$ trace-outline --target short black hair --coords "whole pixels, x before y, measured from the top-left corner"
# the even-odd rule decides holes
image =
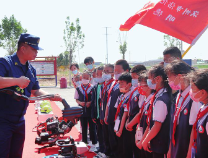
[[[116,65],[121,65],[124,71],[129,70],[130,70],[130,69],[129,65],[127,61],[123,59],[118,60],[115,64]]]
[[[169,54],[173,57],[179,58],[182,59],[181,51],[176,47],[169,47],[165,49],[163,53],[163,55],[165,55]]]
[[[74,66],[78,69],[79,69],[79,65],[76,63],[72,63],[69,68],[70,68],[71,71],[72,66]]]
[[[147,68],[143,65],[139,65],[141,64],[134,66],[131,70],[130,72],[133,73],[137,73],[139,75],[141,71],[147,70],[145,69]]]
[[[112,68],[113,72],[114,70],[114,65],[112,64],[106,64],[105,67],[108,67]]]
[[[191,80],[196,86],[199,90],[200,90],[204,89],[207,93],[208,91],[208,69],[198,69],[200,70],[192,71],[189,76]]]
[[[146,82],[147,82],[148,76],[147,70],[145,70],[141,72],[140,73],[138,80],[139,82],[143,82],[141,81]]]
[[[96,69],[99,70],[103,70],[105,68],[102,66],[100,66]]]
[[[94,61],[95,60],[91,57],[86,57],[84,60],[84,64],[89,63],[93,63]]]
[[[93,73],[95,73],[97,69],[98,68],[94,68]]]
[[[120,77],[117,79],[120,81],[126,81],[127,83],[131,83],[132,79],[131,75],[129,74],[131,73],[125,72],[123,73],[122,73]]]
[[[183,61],[179,60],[175,60],[173,61],[166,66],[165,69],[166,74],[169,75],[169,73],[176,75],[181,74],[187,74],[191,72],[192,71],[194,71],[194,68],[189,65]]]

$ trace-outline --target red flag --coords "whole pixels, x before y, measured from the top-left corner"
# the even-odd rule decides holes
[[[144,6],[144,7],[133,16],[128,19],[125,24],[120,26],[120,31],[128,31],[136,24],[140,24],[154,29],[170,35],[190,44],[194,44],[200,36],[206,29],[208,25],[208,0],[161,0],[155,4],[150,2]]]

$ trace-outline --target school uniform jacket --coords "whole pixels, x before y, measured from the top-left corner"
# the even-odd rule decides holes
[[[181,111],[178,118],[175,134],[175,145],[173,145],[172,141],[171,142],[171,158],[180,158],[184,157],[185,158],[187,155],[188,150],[189,146],[190,138],[192,127],[189,122],[190,114],[191,109],[193,104],[193,100],[192,100],[189,95],[184,102],[182,106]],[[177,110],[178,110],[181,105],[182,102],[186,95],[189,93],[190,87],[187,87],[182,93],[180,98],[179,103]],[[171,123],[173,128],[174,117],[173,115],[173,119]],[[175,101],[177,101],[180,94],[179,93]],[[172,136],[173,130],[173,129],[169,132],[171,132],[171,135]],[[171,136],[171,139],[173,139]]]
[[[92,89],[92,96],[91,111],[91,115],[92,119],[97,119],[98,114],[97,111],[98,106],[99,106],[99,117],[101,113],[100,101],[101,102],[100,96],[97,96],[97,89],[99,84],[96,84]],[[100,93],[102,92],[103,86],[101,86]],[[98,105],[97,104],[97,97],[99,97],[98,103],[100,104]]]
[[[139,106],[139,102],[141,97],[139,96],[141,96],[139,92],[138,91],[137,89],[133,94],[130,101],[129,102],[129,121],[130,121],[134,118],[137,113],[139,113],[140,107]],[[134,88],[136,87],[132,87],[132,90],[136,89]]]
[[[150,141],[150,146],[152,151],[156,153],[165,154],[168,152],[169,148],[170,139],[169,135],[170,125],[170,110],[171,100],[170,96],[166,90],[165,87],[158,92],[156,96],[153,104],[153,108],[150,123],[150,130],[153,126],[155,121],[157,121],[158,120],[153,120],[153,116],[154,106],[157,101],[161,101],[165,103],[167,110],[167,114],[165,119],[163,123],[162,121],[162,125],[160,130],[156,136]]]
[[[88,102],[92,101],[92,90],[93,86],[91,84],[87,91],[88,99],[87,101],[86,100],[85,92],[82,88],[81,85],[77,87],[76,90],[78,94],[78,100],[82,102],[87,102]],[[83,113],[81,117],[91,117],[91,105],[88,109],[85,105],[85,107],[82,107],[80,104],[79,107],[80,105],[83,109]]]
[[[208,158],[208,113],[206,114],[202,117],[202,118],[198,120],[197,125],[197,151],[195,155],[195,158]],[[204,108],[208,106],[207,104],[202,110],[204,110]]]
[[[106,89],[106,90],[103,95],[101,94],[102,92],[101,90],[100,96],[101,104],[100,115],[100,119],[103,120],[104,120],[107,103],[108,97],[108,92],[110,88],[112,85],[112,83],[108,85]],[[104,85],[102,85],[102,90],[104,87]]]
[[[115,108],[115,105],[118,98],[121,94],[120,90],[119,89],[119,83],[117,83],[113,88],[111,92],[109,100],[107,104],[108,108],[108,115],[107,122],[112,124],[113,123],[114,123],[116,111],[117,111],[117,108]],[[113,85],[115,81],[111,84]]]

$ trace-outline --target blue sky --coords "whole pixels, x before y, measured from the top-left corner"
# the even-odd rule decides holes
[[[108,39],[108,51],[109,63],[113,63],[123,57],[119,52],[119,44],[118,40],[119,34],[119,26],[124,23],[129,17],[133,15],[145,5],[149,1],[145,0],[140,1],[138,0],[61,0],[57,1],[53,0],[38,0],[34,1],[28,0],[9,0],[1,2],[0,18],[1,20],[5,16],[9,17],[13,14],[18,21],[21,21],[22,26],[27,29],[29,33],[39,36],[41,38],[40,45],[45,50],[39,52],[38,56],[56,56],[65,50],[63,38],[63,31],[65,27],[65,20],[68,15],[73,22],[76,18],[80,18],[80,24],[85,35],[85,47],[79,51],[79,57],[76,51],[76,62],[83,62],[83,59],[87,56],[92,56],[97,62],[105,62],[106,52],[106,47],[105,26],[110,27],[108,31],[109,34]],[[137,25],[129,31],[127,36],[128,50],[126,54],[126,59],[129,61],[143,61],[155,59],[162,57],[162,53],[165,48],[163,45],[163,33],[154,30],[141,25]],[[208,31],[206,31],[195,45],[184,58],[189,59],[199,58],[203,59],[208,59],[208,49],[207,45],[208,37]],[[0,56],[4,56],[7,52],[0,47]],[[184,48],[188,48],[188,45],[184,43]]]

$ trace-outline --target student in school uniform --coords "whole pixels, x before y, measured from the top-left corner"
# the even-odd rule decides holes
[[[91,57],[87,57],[84,59],[84,63],[87,68],[87,69],[91,76],[91,80],[90,81],[91,85],[95,86],[93,85],[98,84],[94,81],[97,81],[93,79],[96,78],[96,71],[94,65],[94,59]]]
[[[117,148],[117,137],[114,131],[114,126],[115,122],[114,122],[116,111],[115,104],[117,100],[119,95],[121,94],[119,88],[119,84],[117,81],[119,77],[120,77],[123,72],[129,72],[130,67],[129,66],[128,62],[126,60],[120,59],[122,60],[119,60],[115,63],[114,72],[115,81],[113,82],[111,87],[108,92],[108,102],[106,108],[104,121],[107,125],[108,124],[109,139],[110,149],[111,147],[111,152],[112,156],[110,157],[116,157],[117,153],[116,154]]]
[[[95,125],[92,120],[91,117],[91,107],[92,91],[93,86],[89,83],[90,79],[90,75],[89,72],[85,71],[82,75],[82,84],[78,87],[76,88],[75,93],[74,99],[76,99],[76,102],[80,105],[78,106],[82,106],[83,109],[83,113],[81,117],[80,118],[82,129],[82,141],[88,144],[87,137],[87,135],[88,123],[89,125],[90,138],[92,139],[92,144],[93,144],[91,148],[95,148],[95,144],[97,144],[97,140],[96,136]]]
[[[181,52],[177,47],[173,46],[171,47],[166,48],[163,52],[163,59],[164,63],[163,61],[164,67],[165,67],[174,60],[182,60],[182,57]]]
[[[146,135],[146,136],[143,141],[142,144],[143,149],[147,151],[152,152],[153,156],[153,158],[164,158],[168,151],[169,147],[170,140],[169,135],[170,121],[170,117],[171,91],[167,82],[167,77],[164,71],[163,65],[158,65],[154,66],[149,70],[148,74],[148,78],[147,83],[150,89],[152,89],[156,91],[152,97],[150,101],[150,107],[149,107],[147,120],[148,122],[148,127],[147,127],[144,135]]]
[[[194,146],[190,146],[189,151],[187,158],[207,158],[208,156],[208,81],[208,70],[206,69],[202,69],[204,70],[197,70],[189,76],[190,78],[191,83],[190,96],[193,101],[199,102],[203,103],[203,104],[198,111],[196,120],[193,126],[190,143],[191,144]]]
[[[148,76],[147,71],[143,71],[143,73],[140,73],[139,80],[140,90],[140,94],[144,95],[145,97],[145,99],[140,104],[141,110],[140,108],[139,118],[137,118],[138,121],[137,132],[135,136],[136,141],[136,145],[141,151],[141,157],[144,158],[152,158],[152,153],[146,151],[142,149],[142,143],[146,135],[144,135],[144,131],[145,132],[148,125],[147,124],[147,120],[146,122],[148,112],[150,105],[150,101],[153,95],[153,90],[148,87],[147,82]]]
[[[134,144],[141,150],[140,155],[141,158],[152,158],[152,153],[147,152],[142,149],[142,142],[145,137],[144,133],[146,129],[147,125],[146,121],[148,109],[149,109],[150,101],[150,100],[152,96],[152,90],[148,87],[147,82],[148,77],[147,72],[148,71],[142,71],[139,75],[138,81],[139,87],[139,91],[140,95],[144,96],[146,98],[142,98],[140,102],[139,103],[140,111],[134,117],[126,126],[127,129],[133,129],[131,128],[137,124],[138,124],[136,128],[135,135],[135,140]]]
[[[132,79],[131,75],[127,72],[125,73],[123,73],[118,79],[119,85],[119,89],[122,94],[119,96],[115,105],[115,109],[116,107],[117,109],[115,117],[115,121],[114,132],[115,132],[117,137],[118,137],[117,154],[116,156],[119,158],[133,158],[133,148],[132,148],[130,136],[131,136],[129,131],[126,130],[125,125],[126,121],[128,117],[128,113],[127,104],[128,104],[131,93],[131,87],[132,87],[131,83]]]
[[[91,57],[86,57],[84,60],[84,64],[85,64],[88,70],[88,71],[92,73],[94,69],[94,59]]]
[[[138,80],[139,76],[142,71],[146,70],[146,67],[143,65],[135,65],[130,71],[130,72],[132,79],[132,85],[131,92],[128,104],[127,103],[128,115],[128,120],[126,121],[126,125],[138,114],[140,109],[139,104],[139,102],[142,102],[144,98],[144,96],[140,95],[140,94],[138,90]],[[136,123],[131,129],[129,129],[127,128],[128,131],[130,131],[130,137],[133,153],[134,157],[139,157],[140,155],[140,151],[137,147],[135,143]]]
[[[108,97],[108,93],[113,83],[114,79],[113,80],[114,74],[114,65],[112,64],[108,64],[104,66],[104,70],[103,71],[102,77],[104,80],[105,81],[102,87],[102,90],[100,94],[100,123],[102,124],[103,136],[105,149],[102,155],[102,157],[110,156],[111,154],[110,146],[109,142],[109,138],[108,125],[104,123],[105,114],[107,103]]]
[[[82,77],[80,73],[79,75],[77,75],[73,77],[74,83],[76,87],[80,86],[82,82]]]
[[[72,83],[75,89],[77,87],[76,80],[75,82],[75,77],[78,75],[80,75],[79,69],[79,65],[76,63],[72,63],[74,64],[71,64],[69,68],[73,75],[72,79]]]
[[[99,150],[97,152],[99,157],[99,154],[104,152],[104,146],[103,133],[102,124],[100,122],[100,94],[102,91],[103,87],[102,87],[104,80],[102,77],[103,67],[104,66],[101,66],[96,69],[96,77],[95,79],[97,80],[98,84],[96,84],[93,88],[92,93],[93,91],[92,95],[91,112],[91,116],[93,121],[96,125],[97,129],[97,135],[99,146]]]
[[[171,138],[171,140],[168,155],[171,155],[171,158],[182,158],[182,157],[186,158],[188,151],[192,127],[196,119],[197,115],[197,110],[201,105],[201,103],[194,102],[190,97],[189,93],[190,89],[190,79],[186,76],[194,69],[184,62],[180,60],[174,60],[165,67],[165,71],[168,77],[169,86],[170,86],[172,90],[179,90],[179,92],[176,98],[176,107],[173,114],[173,120],[171,120],[171,126],[173,127],[170,132]]]

